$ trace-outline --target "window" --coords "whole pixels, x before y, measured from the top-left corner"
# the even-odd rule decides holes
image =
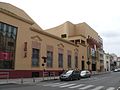
[[[100,63],[104,63],[104,60],[100,60]]]
[[[103,58],[103,54],[100,54],[100,57]]]
[[[68,68],[71,68],[71,55],[68,55]]]
[[[82,69],[83,71],[85,67],[84,62],[85,61],[81,61],[82,63],[82,67],[81,65]]]
[[[68,36],[66,34],[62,34],[61,37],[62,38],[66,38]]]
[[[14,69],[15,57],[16,42],[17,32],[17,27],[11,25],[1,22],[0,23],[0,69]],[[11,32],[11,28],[8,28],[10,27],[14,28],[13,32],[15,32],[14,39],[11,37],[9,37],[9,32],[11,35],[10,30]]]
[[[81,44],[85,45],[85,41],[83,40],[81,40]]]
[[[47,60],[46,64],[47,62],[47,67],[50,67],[51,69],[53,62],[53,52],[51,51],[47,51]]]
[[[35,67],[39,66],[39,49],[33,48],[32,51],[32,66]]]
[[[58,66],[59,68],[63,68],[63,54],[62,53],[58,53]]]
[[[76,41],[75,39],[75,44],[80,44],[80,40],[78,38]]]
[[[78,56],[75,56],[75,68],[78,68]]]
[[[108,56],[106,56],[106,59],[108,59]]]
[[[74,43],[74,40],[70,40],[70,42]]]

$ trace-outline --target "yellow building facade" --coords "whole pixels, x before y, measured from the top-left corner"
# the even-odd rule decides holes
[[[94,30],[90,31],[87,29],[85,29],[89,27],[85,22],[85,26],[75,25],[75,26],[69,22],[66,23],[55,28],[48,30],[44,30],[38,25],[22,10],[8,3],[6,3],[0,2],[0,72],[8,72],[9,74],[9,78],[33,77],[35,77],[43,76],[43,71],[51,73],[53,71],[55,75],[59,75],[63,70],[74,69],[82,70],[83,69],[88,69],[93,70],[91,68],[91,64],[87,66],[88,56],[88,48],[87,37],[88,35],[93,36],[94,39],[99,41],[98,36],[98,35]],[[98,68],[99,70],[99,61],[97,58],[97,63],[96,68],[97,66],[96,72]],[[85,32],[82,28],[83,26],[86,31]],[[78,29],[80,29],[81,27],[81,31],[77,30]],[[61,39],[61,35],[62,33],[62,37]],[[78,41],[74,41],[77,39]],[[91,63],[91,58],[90,61]]]
[[[47,31],[45,32],[47,32],[62,38],[66,40],[68,40],[73,43],[79,46],[84,46],[81,50],[81,57],[85,57],[85,58],[83,61],[82,59],[80,60],[81,64],[81,68],[80,68],[81,70],[88,69],[92,71],[104,71],[103,68],[103,63],[101,63],[103,59],[103,52],[100,51],[103,51],[103,41],[102,39],[95,30],[94,30],[86,23],[85,22],[77,24],[72,24],[72,23],[68,21],[66,22],[65,23],[53,28],[45,30]],[[88,68],[85,68],[86,67]]]

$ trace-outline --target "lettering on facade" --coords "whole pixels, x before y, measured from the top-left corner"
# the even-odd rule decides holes
[[[24,42],[24,58],[27,57],[27,42]]]

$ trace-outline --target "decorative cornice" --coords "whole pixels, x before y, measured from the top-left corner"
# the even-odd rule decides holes
[[[37,34],[36,36],[32,36],[31,39],[33,39],[38,38],[39,41],[43,41],[42,40]]]
[[[56,46],[64,48],[64,45],[61,43]]]
[[[76,52],[80,51],[76,48],[73,50]]]
[[[42,30],[37,29],[33,27],[30,27],[31,31],[32,31],[45,35],[50,37],[64,42],[75,46],[78,47],[78,45],[76,45],[71,42],[61,38],[51,34],[46,32]]]
[[[16,14],[9,11],[3,8],[0,8],[0,12],[1,12],[15,18],[25,22],[32,25],[34,24],[34,22],[21,17],[17,15]]]

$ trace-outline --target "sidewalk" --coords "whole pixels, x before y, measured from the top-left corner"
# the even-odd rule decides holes
[[[57,80],[59,79],[59,76],[54,76],[56,77],[46,77],[42,78],[44,77],[34,78],[26,78],[12,79],[0,79],[0,85],[4,85],[13,84],[26,84],[33,85],[40,82],[44,81]],[[92,72],[92,76],[96,75],[107,74],[112,72],[99,72],[101,73]]]
[[[30,85],[31,84],[32,85],[37,83],[40,82],[44,81],[57,80],[59,79],[59,76],[55,76],[57,77],[46,77],[42,78],[44,77],[34,78],[26,78],[12,79],[0,79],[0,85],[4,85],[7,84],[5,85],[10,84],[29,84]]]

